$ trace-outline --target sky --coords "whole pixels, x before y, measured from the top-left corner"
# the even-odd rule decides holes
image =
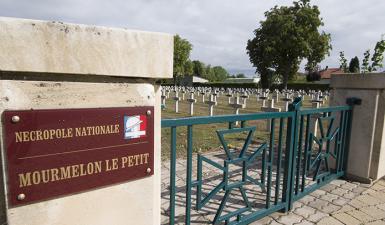
[[[264,12],[277,5],[291,5],[293,0],[172,0],[0,0],[0,16],[35,19],[127,28],[132,29],[178,34],[189,41],[194,46],[190,58],[194,60],[200,60],[207,64],[224,66],[230,73],[244,73],[249,76],[253,75],[255,71],[250,62],[246,50],[247,40],[253,38],[253,32],[259,25],[259,21],[264,20]],[[385,0],[312,0],[311,3],[319,6],[325,26],[319,29],[331,34],[333,49],[320,66],[339,67],[339,52],[344,51],[347,59],[357,56],[362,60],[364,52],[370,48],[372,52],[376,43],[385,33]]]

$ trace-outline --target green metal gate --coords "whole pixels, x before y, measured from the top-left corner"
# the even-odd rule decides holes
[[[199,211],[205,208],[214,197],[220,196],[220,203],[216,209],[212,224],[248,224],[278,210],[287,211],[292,208],[293,202],[335,179],[344,175],[348,150],[349,137],[352,112],[352,106],[342,106],[312,109],[301,109],[301,99],[297,98],[290,106],[288,112],[279,112],[216,116],[208,117],[195,117],[175,119],[162,119],[162,128],[170,129],[171,140],[170,159],[169,207],[168,211],[169,219],[169,224],[175,224],[176,193],[177,127],[187,127],[187,138],[186,142],[187,152],[186,166],[184,214],[183,223],[191,224],[191,213],[193,209]],[[216,134],[221,144],[225,156],[221,162],[216,162],[202,154],[197,154],[196,177],[193,177],[193,149],[194,127],[204,124],[217,124],[224,123],[228,124],[228,128],[217,130]],[[203,193],[202,188],[206,181],[202,177],[202,167],[207,164],[217,169],[222,173],[220,181],[214,188],[207,193]],[[250,125],[254,121],[263,121],[269,121],[270,129],[268,137],[256,146],[250,147],[258,127]],[[227,142],[225,135],[243,133],[247,135],[242,146],[238,151],[234,151]],[[243,201],[244,206],[225,213],[224,209],[231,193],[237,193]],[[263,196],[263,204],[257,207],[250,202],[245,190],[246,184],[256,188],[248,189],[248,193],[257,192]],[[239,165],[241,179],[235,182],[229,182],[230,167],[235,164]],[[260,175],[257,177],[250,174],[250,170],[258,171]],[[240,125],[236,126],[239,121]]]

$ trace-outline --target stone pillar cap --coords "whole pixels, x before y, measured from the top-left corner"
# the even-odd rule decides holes
[[[169,34],[130,30],[119,28],[113,28],[57,22],[0,17],[0,71],[46,73],[97,75],[146,78],[171,78],[173,69],[173,36]]]

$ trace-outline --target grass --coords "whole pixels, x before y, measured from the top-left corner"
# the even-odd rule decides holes
[[[197,125],[193,127],[193,152],[200,153],[219,150],[222,146],[216,134],[216,130],[223,129],[228,129],[228,123],[221,123],[219,124],[213,124]],[[179,114],[174,111],[175,103],[170,93],[170,98],[166,100],[166,108],[162,112],[162,119],[171,118],[175,118],[190,117],[189,112],[189,104],[186,100],[188,95],[185,95],[185,100],[179,101]],[[256,144],[268,141],[271,133],[266,131],[266,120],[260,120],[256,121],[248,121],[247,126],[256,126],[257,128],[253,138],[253,143]],[[177,127],[177,158],[185,158],[187,151],[187,140],[187,127]],[[214,115],[219,115],[234,114],[234,109],[228,106],[228,97],[222,95],[217,97],[218,105],[214,107]],[[162,159],[165,160],[169,158],[170,154],[170,128],[163,128],[161,133],[162,155]],[[257,102],[255,95],[247,99],[246,108],[244,109],[240,109],[240,114],[261,112],[262,101]],[[209,112],[208,105],[202,102],[202,96],[197,96],[196,94],[197,103],[194,104],[194,116],[208,116]],[[231,146],[238,148],[240,148],[245,141],[246,133],[241,133],[239,134],[227,135],[226,139]],[[308,96],[303,102],[303,107],[306,108],[312,107]],[[284,101],[280,101],[274,106],[284,108]],[[277,120],[275,138],[277,142],[279,124]]]

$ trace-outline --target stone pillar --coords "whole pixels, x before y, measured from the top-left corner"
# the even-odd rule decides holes
[[[134,224],[139,225],[160,224],[161,152],[160,136],[161,132],[160,121],[161,87],[155,84],[158,79],[172,79],[173,49],[173,35],[110,28],[10,18],[0,18],[0,30],[8,32],[0,32],[0,112],[3,118],[10,114],[15,119],[1,121],[1,139],[0,224],[17,225],[63,225],[68,224],[117,225]],[[144,164],[152,163],[153,166],[121,168],[122,157],[114,158],[123,151],[118,143],[126,142],[125,148],[132,149],[128,144],[137,142],[137,139],[125,140],[127,122],[123,119],[138,114],[148,119],[148,136],[140,139],[154,144],[149,148],[138,149],[138,151],[151,151],[152,156]],[[63,123],[70,127],[63,128],[66,138],[54,137],[33,142],[15,142],[10,131],[19,127],[28,126],[28,131],[60,127]],[[100,121],[94,120],[89,126],[105,125],[101,121],[118,121],[108,135],[109,139],[104,135],[76,137],[75,128],[81,129],[90,117],[96,118],[94,112],[99,112]],[[73,176],[62,174],[58,176],[60,180],[41,182],[27,180],[20,185],[18,179],[13,179],[19,174],[27,177],[29,172],[56,169],[61,172],[60,167],[71,168]],[[99,163],[100,159],[100,172],[89,175],[79,175],[79,170],[73,170],[91,162]],[[117,112],[114,110],[138,110],[133,114],[105,117],[105,112]],[[121,176],[111,178],[118,171],[133,174],[137,179],[121,180]],[[74,119],[72,125],[61,119],[75,112],[85,112]],[[88,138],[99,139],[97,143],[89,142],[80,148],[73,149],[69,142],[75,145],[85,143]],[[30,157],[23,159],[17,158],[18,150],[12,147],[23,144],[23,155]],[[42,124],[47,125],[46,120],[55,121],[43,129]],[[41,117],[42,113],[50,113],[53,117]],[[40,119],[35,121],[31,115],[40,115]],[[106,160],[111,162],[114,167],[107,167]],[[58,155],[54,154],[59,149],[65,149]],[[15,157],[8,159],[10,150]],[[101,148],[89,149],[91,144]],[[125,155],[137,154],[128,150]],[[45,143],[45,148],[35,148]],[[151,110],[143,111],[140,107],[144,107]],[[69,134],[69,129],[73,129],[73,133]],[[115,170],[106,172],[107,168]],[[11,167],[17,169],[7,170]]]
[[[347,174],[349,178],[364,182],[371,182],[385,176],[385,128],[384,124],[385,120],[385,73],[366,74],[342,74],[332,75],[331,82],[332,90],[330,96],[330,102],[331,106],[346,105],[346,99],[353,97],[358,98],[362,100],[361,105],[355,105],[353,111],[351,134],[347,164]]]

